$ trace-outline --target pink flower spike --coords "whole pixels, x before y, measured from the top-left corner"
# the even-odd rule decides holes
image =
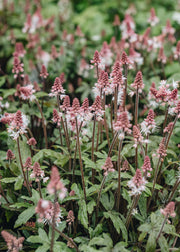
[[[44,78],[45,80],[47,78],[49,74],[48,73],[46,69],[45,65],[42,65],[41,72],[40,71],[40,76]]]
[[[114,17],[113,26],[119,26],[120,24],[120,20],[118,15],[115,15]]]
[[[158,147],[157,154],[158,152],[159,156],[161,156],[162,161],[167,154],[166,153],[167,151],[165,147],[165,139],[164,137],[159,145],[159,149]]]
[[[176,214],[174,210],[175,210],[175,203],[173,202],[169,202],[171,203],[168,203],[166,207],[164,209],[160,209],[160,212],[166,217],[170,217],[168,216],[175,217],[176,215]]]
[[[7,152],[6,160],[11,160],[15,158],[15,156],[11,150],[9,148]]]
[[[151,164],[149,156],[145,156],[144,163],[142,167],[142,169],[144,173],[145,177],[147,175],[149,178],[150,176],[150,175],[149,171],[152,171]]]
[[[35,146],[37,143],[34,137],[30,138],[27,142],[27,144],[31,146]]]
[[[28,168],[28,170],[32,169],[32,162],[31,157],[28,157],[26,160],[25,164],[24,165],[23,164],[24,168]]]
[[[102,168],[104,171],[104,176],[107,176],[109,172],[113,172],[116,170],[113,168],[113,164],[110,157],[107,157],[106,161],[105,162],[104,166],[102,166]]]
[[[60,176],[58,170],[56,166],[53,166],[51,170],[51,178],[49,183],[47,187],[47,189],[49,193],[50,194],[54,194],[59,191],[59,197],[60,199],[64,199],[66,195],[67,190],[63,184],[60,179]]]
[[[58,126],[60,126],[61,118],[61,116],[59,112],[55,109],[53,109],[53,119],[52,119],[55,124],[56,122]]]
[[[80,111],[80,104],[78,98],[74,98],[73,101],[72,107],[72,111],[76,114],[78,114]]]
[[[21,77],[25,77],[24,76],[22,73],[24,72],[23,65],[24,67],[23,63],[21,63],[19,58],[16,56],[14,57],[13,66],[12,73],[14,73],[14,78],[18,78],[17,77],[20,72],[21,74],[20,73]]]
[[[65,221],[69,224],[67,225],[72,225],[70,224],[74,223],[75,218],[74,215],[73,211],[71,209],[68,213],[67,220]]]
[[[141,93],[143,88],[144,88],[143,77],[142,78],[142,73],[143,72],[139,71],[138,72],[136,75],[134,83],[130,85],[134,88],[137,89],[138,89],[139,93]]]
[[[63,89],[61,79],[58,77],[56,77],[54,83],[52,87],[51,92],[49,95],[50,96],[55,96],[60,95],[65,93],[65,90]]]
[[[17,252],[22,249],[23,245],[22,246],[24,239],[24,237],[22,237],[18,238],[18,239],[6,231],[4,229],[1,233],[2,236],[6,242],[8,248],[8,252],[9,251]]]
[[[132,127],[132,123],[131,125],[128,118],[128,114],[127,111],[123,111],[125,112],[121,112],[119,116],[118,115],[117,120],[113,125],[115,131],[121,131],[125,133],[126,131],[129,135],[131,133],[131,129],[130,128]]]
[[[37,183],[39,180],[40,182],[40,179],[44,177],[44,171],[40,168],[40,164],[37,162],[35,162],[33,166],[33,171],[30,176],[31,178],[35,178]]]
[[[55,212],[55,222],[57,227],[60,222],[61,222],[61,218],[60,220],[61,217],[62,219],[60,207],[57,201],[55,204],[55,208],[54,205],[51,201],[43,200],[44,199],[40,199],[35,209],[35,212],[40,215],[39,216],[38,222],[44,222],[45,225],[48,222],[52,223],[52,220]]]
[[[94,54],[93,60],[91,60],[91,63],[95,65],[96,66],[101,63],[99,52],[96,50]]]
[[[159,19],[156,15],[155,10],[154,8],[151,8],[151,14],[149,20],[148,18],[148,22],[149,22],[151,26],[155,26],[159,21]]]
[[[131,195],[138,195],[142,193],[144,190],[145,192],[145,185],[147,182],[143,176],[142,178],[142,174],[140,170],[141,169],[137,169],[135,174],[133,178],[127,183],[128,187],[131,189],[130,194]]]
[[[165,133],[167,133],[165,132],[170,133],[172,129],[174,123],[172,122],[170,122],[167,126],[167,128],[166,126],[163,132]]]

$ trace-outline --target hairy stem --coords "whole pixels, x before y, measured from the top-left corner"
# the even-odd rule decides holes
[[[77,141],[77,145],[79,153],[79,159],[81,174],[82,184],[84,195],[85,202],[87,201],[86,194],[85,184],[84,177],[83,166],[81,154],[81,150],[79,138],[79,132],[78,127],[77,116],[76,119],[76,125]]]
[[[23,165],[21,155],[20,149],[19,138],[17,138],[17,145],[18,149],[19,159],[21,167],[22,173],[23,173],[24,181],[26,185],[30,198],[32,195],[29,184],[28,182],[25,174]]]
[[[53,252],[54,241],[55,233],[55,220],[56,208],[57,196],[57,192],[55,189],[54,207],[53,212],[52,224],[51,228],[52,226],[52,234],[51,239],[50,252]]]
[[[118,154],[118,164],[117,162],[118,168],[118,184],[117,199],[117,211],[119,211],[120,204],[121,184],[121,153],[123,140],[122,139],[119,141]]]
[[[128,66],[126,63],[124,67],[125,75],[125,80],[124,81],[125,85],[123,99],[123,111],[125,111],[126,98],[127,90],[127,78],[128,70]]]
[[[157,243],[163,230],[165,224],[168,218],[168,215],[165,216],[167,217],[165,217],[159,232],[156,239],[156,241]]]
[[[106,177],[107,176],[104,176],[102,181],[100,189],[98,195],[96,209],[96,225],[97,223],[98,218],[99,204],[102,191],[103,188],[105,183]]]
[[[46,150],[48,147],[47,132],[45,123],[45,119],[43,114],[42,109],[38,101],[39,100],[35,100],[36,103],[41,114],[42,119],[42,123],[43,129],[45,140]]]
[[[94,161],[94,143],[95,135],[96,121],[96,115],[94,115],[93,129],[92,142],[91,156],[91,160]],[[95,171],[92,167],[92,182],[94,185],[94,181]]]

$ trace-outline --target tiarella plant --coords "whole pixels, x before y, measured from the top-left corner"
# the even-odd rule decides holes
[[[180,172],[179,163],[180,134],[179,130],[180,106],[179,90],[180,46],[177,13],[173,12],[172,25],[169,19],[164,21],[164,9],[142,7],[140,0],[129,6],[124,2],[128,10],[121,12],[113,9],[118,4],[115,0],[102,6],[103,10],[114,11],[113,20],[105,25],[106,30],[95,32],[99,27],[99,18],[93,28],[87,29],[89,18],[86,12],[81,9],[85,1],[76,5],[70,0],[48,1],[17,1],[2,1],[0,9],[2,13],[0,34],[3,39],[0,43],[2,47],[0,63],[0,123],[1,127],[0,134],[1,147],[0,156],[0,232],[0,250],[16,252],[21,250],[41,252],[78,251],[92,252],[99,251],[113,252],[140,251],[178,251],[180,242],[179,207]],[[88,7],[96,19],[102,12],[94,6]],[[173,10],[180,9],[179,5],[168,3],[166,7]],[[143,8],[147,15],[136,14],[137,8]]]

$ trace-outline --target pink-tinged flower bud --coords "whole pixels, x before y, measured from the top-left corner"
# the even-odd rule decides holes
[[[27,144],[31,146],[35,146],[37,143],[34,137],[30,138],[27,142]]]
[[[40,71],[40,76],[44,78],[45,80],[47,78],[49,74],[48,73],[46,68],[45,65],[42,65],[41,72]]]
[[[167,154],[165,153],[167,152],[165,146],[165,139],[164,137],[159,145],[159,149],[158,147],[157,154],[158,152],[159,156],[161,156],[162,161]]]
[[[101,103],[101,99],[100,96],[97,96],[92,106],[91,107],[92,111],[96,112],[97,111],[101,111],[102,109]]]
[[[60,79],[61,84],[63,84],[65,81],[65,74],[63,73],[61,73],[59,77]]]
[[[17,77],[19,73],[23,73],[24,71],[23,67],[23,63],[21,63],[19,58],[16,56],[14,57],[13,66],[12,73],[14,73],[14,78],[18,78]],[[25,75],[21,74],[22,77]]]
[[[130,194],[131,195],[138,195],[142,193],[144,190],[145,192],[145,185],[147,182],[144,178],[143,176],[142,178],[142,174],[140,170],[141,169],[137,169],[135,175],[127,184],[130,189],[131,189]]]
[[[64,94],[65,92],[64,88],[63,90],[61,79],[58,77],[56,77],[54,83],[52,87],[51,92],[49,95],[52,96],[56,96],[60,94]]]
[[[177,59],[180,57],[180,42],[179,40],[176,47],[176,51],[174,53],[174,58]]]
[[[68,213],[67,220],[65,221],[69,224],[67,225],[72,225],[70,224],[74,223],[75,218],[74,215],[73,211],[71,209]]]
[[[15,47],[15,54],[14,52],[13,56],[21,57],[25,57],[24,56],[26,52],[24,49],[24,47],[22,43],[20,42],[16,42]]]
[[[157,61],[162,62],[164,65],[166,63],[167,59],[164,53],[164,50],[162,46],[159,50],[159,52]]]
[[[151,14],[149,20],[148,18],[148,22],[149,22],[151,26],[155,26],[159,21],[159,19],[156,15],[155,10],[154,8],[151,8]]]
[[[172,101],[177,99],[178,90],[176,89],[175,89],[171,91],[170,95],[169,99],[170,97],[170,101],[171,99]]]
[[[69,196],[74,196],[75,195],[75,191],[73,190],[71,190],[69,194]]]
[[[134,83],[130,85],[134,88],[137,89],[139,89],[137,90],[141,93],[143,88],[144,88],[143,80],[142,73],[143,72],[139,71],[138,72],[136,75]]]
[[[147,126],[151,125],[154,125],[155,124],[154,117],[155,115],[153,110],[151,108],[148,113],[148,115],[146,119],[145,118],[145,122],[149,125]]]
[[[130,128],[132,127],[132,123],[131,125],[128,118],[128,114],[127,111],[124,111],[119,114],[121,115],[118,115],[117,120],[113,125],[115,131],[121,131],[125,133],[126,131],[129,135],[131,133],[131,129]]]
[[[23,126],[23,123],[22,114],[20,110],[18,110],[15,115],[15,121],[14,119],[17,128],[19,128]]]
[[[24,237],[22,237],[18,238],[18,239],[6,231],[3,230],[1,233],[2,236],[6,242],[8,249],[8,251],[17,252],[22,249],[23,245]]]
[[[123,163],[121,170],[122,171],[128,171],[130,168],[129,163],[126,159]]]
[[[120,61],[122,65],[126,65],[124,64],[129,65],[130,63],[130,61],[125,51],[124,50],[121,57],[121,61]]]
[[[47,201],[47,200],[40,199],[35,209],[35,211],[39,216],[38,222],[44,222],[46,224],[48,222],[52,223],[53,217],[55,214],[55,222],[57,227],[60,222],[61,222],[61,219],[59,218],[62,218],[61,213],[60,207],[57,201],[55,204],[55,207],[54,205],[51,201]]]
[[[70,99],[68,95],[67,95],[64,97],[63,104],[61,107],[63,111],[68,111],[70,107]]]
[[[142,169],[144,173],[145,177],[147,175],[149,178],[150,176],[150,175],[149,171],[152,171],[151,164],[149,156],[145,156],[144,163],[142,167]]]
[[[118,15],[115,15],[114,17],[113,26],[119,26],[120,24],[120,20]]]
[[[8,149],[6,158],[7,160],[11,160],[15,158],[15,156],[11,150],[9,149]]]
[[[58,54],[55,46],[53,45],[52,44],[51,51],[51,55],[53,59],[55,59],[59,57],[59,54]]]
[[[56,166],[53,166],[51,172],[51,177],[50,182],[47,187],[48,192],[51,194],[55,194],[55,192],[59,192],[59,197],[60,199],[64,199],[66,195],[67,190],[63,184],[60,179],[60,176],[58,170]]]
[[[20,87],[19,92],[20,90],[20,95],[19,97],[24,100],[28,100],[32,101],[36,99],[37,98],[33,95],[35,92],[34,88],[33,90],[33,85],[31,84],[28,85],[23,87]]]
[[[92,62],[95,66],[101,63],[99,52],[96,50],[94,54],[93,60],[91,60],[91,64]]]
[[[61,118],[60,113],[55,109],[53,109],[53,121],[55,124],[56,122],[58,126],[60,126]]]
[[[180,101],[178,101],[178,103],[175,109],[175,113],[178,113],[176,114],[180,115]],[[178,117],[179,119],[179,115]]]
[[[88,98],[85,98],[81,107],[81,108],[84,113],[88,111],[89,111],[89,102]]]
[[[117,60],[113,66],[113,69],[111,75],[112,77],[116,76],[120,71],[121,73],[121,62]]]
[[[174,123],[172,122],[170,122],[167,126],[167,128],[166,126],[163,132],[165,133],[167,133],[165,132],[170,133],[173,127]]]
[[[102,166],[102,168],[104,171],[104,176],[107,176],[109,172],[113,172],[116,170],[113,168],[113,164],[110,157],[107,157],[106,161],[105,162],[104,166]]]
[[[160,212],[166,217],[170,217],[168,216],[175,217],[176,215],[176,214],[174,210],[175,210],[175,203],[173,202],[169,202],[171,203],[168,203],[166,207],[164,209],[160,209]]]
[[[135,143],[134,147],[137,147],[138,142],[142,142],[143,140],[143,138],[140,131],[138,127],[134,125],[133,128],[133,136]]]
[[[78,98],[74,98],[73,101],[72,107],[72,111],[76,114],[80,112],[80,104]]]
[[[26,160],[26,161],[23,166],[25,167],[23,168],[28,168],[28,170],[32,169],[32,162],[31,157],[28,157]]]
[[[30,176],[31,178],[35,178],[37,183],[39,180],[40,182],[40,179],[44,177],[44,171],[40,168],[40,164],[37,162],[35,162],[33,166],[33,171]]]

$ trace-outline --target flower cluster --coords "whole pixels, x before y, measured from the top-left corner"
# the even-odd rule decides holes
[[[4,230],[1,233],[2,237],[3,237],[7,244],[8,250],[10,252],[18,252],[22,249],[23,245],[22,246],[24,239],[24,237],[22,237],[18,238],[18,239],[11,234]]]
[[[128,187],[132,190],[129,192],[131,196],[135,195],[136,196],[140,194],[144,191],[145,191],[145,185],[147,182],[143,176],[142,178],[142,174],[140,170],[141,169],[137,169],[134,177],[129,181],[128,180],[128,184],[127,182]]]
[[[62,215],[61,217],[61,212],[60,207],[57,201],[55,204],[55,205],[50,201],[45,200],[41,199],[38,202],[37,207],[36,205],[35,211],[38,215],[39,213],[39,217],[38,221],[41,222],[45,223],[45,224],[49,222],[52,223],[53,216],[55,215],[55,222],[57,226],[61,221]]]

